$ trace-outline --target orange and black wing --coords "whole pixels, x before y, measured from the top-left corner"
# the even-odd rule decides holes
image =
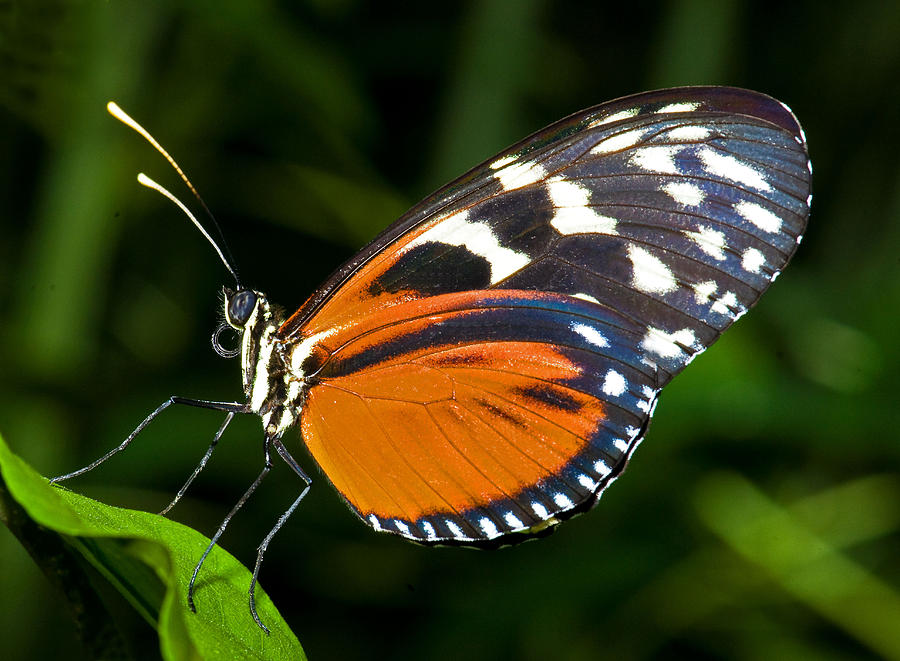
[[[467,541],[494,538],[504,533],[528,530],[556,515],[589,503],[620,467],[637,442],[655,400],[657,372],[632,351],[641,331],[633,322],[602,307],[559,294],[505,290],[445,294],[399,305],[400,315],[345,342],[329,347],[329,359],[316,372],[301,414],[301,429],[308,448],[335,487],[368,524],[423,541]]]
[[[304,440],[322,470],[354,510],[373,527],[425,542],[478,542],[532,529],[589,507],[622,468],[644,432],[659,389],[758,300],[795,252],[810,212],[810,170],[803,133],[787,107],[764,95],[730,88],[682,88],[638,95],[586,110],[541,131],[479,167],[417,206],[342,268],[279,331],[291,370],[308,386],[301,421]]]

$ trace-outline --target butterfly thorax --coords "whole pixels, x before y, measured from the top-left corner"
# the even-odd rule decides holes
[[[225,313],[227,322],[234,328],[242,333],[241,352],[242,382],[250,411],[261,417],[266,435],[279,436],[295,423],[305,390],[303,381],[287,370],[276,331],[284,321],[284,315],[281,309],[270,304],[265,295],[260,292],[246,289],[233,292],[225,290]]]

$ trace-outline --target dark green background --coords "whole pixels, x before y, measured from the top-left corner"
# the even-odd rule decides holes
[[[375,533],[356,521],[320,476],[307,500],[271,547],[260,579],[313,659],[403,658],[408,659],[853,658],[900,653],[900,626],[882,627],[878,618],[900,612],[900,456],[898,364],[900,276],[900,4],[870,0],[844,4],[763,2],[573,3],[483,1],[447,7],[320,0],[282,2],[205,0],[194,2],[13,0],[0,4],[0,429],[11,446],[48,476],[80,467],[119,441],[169,394],[218,399],[240,398],[238,364],[215,357],[208,338],[218,321],[219,287],[229,281],[211,249],[169,203],[135,184],[141,169],[187,197],[172,172],[144,142],[106,115],[103,104],[112,97],[155,133],[186,169],[220,220],[244,279],[293,310],[342,261],[419,198],[512,142],[573,111],[628,93],[678,84],[731,84],[765,91],[790,105],[806,129],[815,170],[812,218],[797,257],[757,308],[665,391],[647,439],[627,472],[596,509],[545,540],[498,552],[422,548]],[[200,457],[221,419],[215,412],[168,411],[126,453],[71,486],[108,502],[156,511],[165,505]],[[12,659],[71,658],[75,636],[63,606],[11,535],[0,532],[0,656]],[[258,470],[261,445],[259,421],[250,417],[233,425],[208,469],[173,516],[210,534]],[[282,465],[232,524],[222,544],[249,564],[259,541],[298,492],[297,479]],[[139,658],[157,656],[153,632],[137,619],[129,624]],[[287,438],[310,471],[315,471],[296,434]],[[759,524],[748,513],[762,506],[774,513]]]

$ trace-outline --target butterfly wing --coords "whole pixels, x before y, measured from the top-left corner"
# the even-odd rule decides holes
[[[810,198],[810,169],[803,133],[789,109],[765,95],[731,88],[684,88],[637,95],[592,108],[548,127],[468,173],[410,211],[339,271],[278,332],[292,350],[286,361],[310,386],[301,419],[304,440],[324,472],[356,512],[372,526],[424,541],[487,540],[589,507],[622,467],[644,431],[658,390],[752,305],[789,261],[805,228]]]
[[[361,517],[376,528],[392,530],[423,541],[492,539],[503,533],[530,529],[556,514],[588,502],[633,448],[655,399],[656,368],[641,361],[633,348],[640,331],[629,319],[603,307],[563,295],[511,290],[479,290],[429,297],[399,305],[394,314],[367,317],[368,328],[349,339],[338,332],[322,341],[327,360],[310,375],[315,384],[309,392],[301,414],[302,437],[325,473]]]

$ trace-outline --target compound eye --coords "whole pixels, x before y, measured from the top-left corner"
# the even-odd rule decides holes
[[[256,294],[250,290],[240,290],[230,298],[228,306],[228,314],[229,320],[234,326],[242,327],[245,325],[252,313],[256,304],[257,298]]]

